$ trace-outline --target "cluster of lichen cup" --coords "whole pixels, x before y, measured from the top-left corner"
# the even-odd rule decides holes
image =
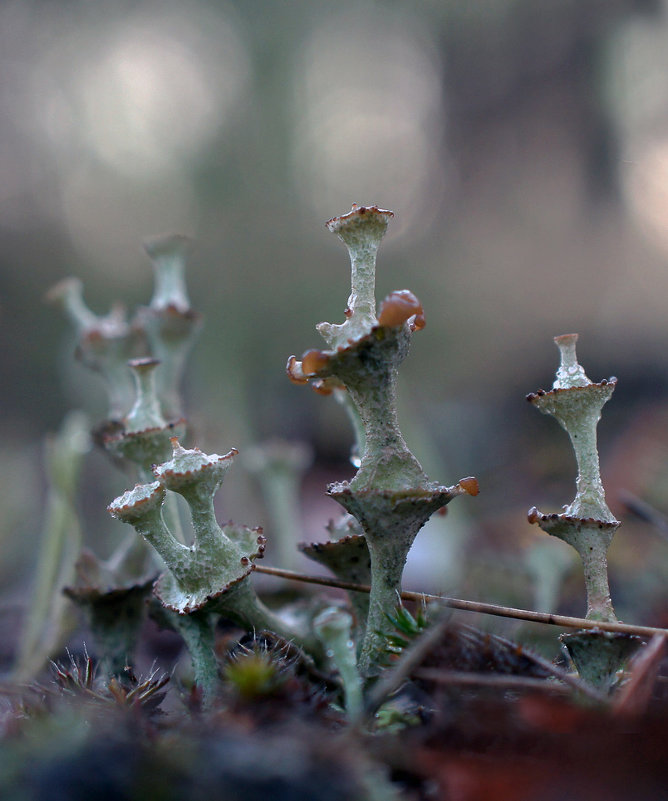
[[[478,480],[468,476],[448,487],[430,481],[403,438],[398,424],[396,389],[399,366],[407,356],[413,335],[426,326],[424,309],[411,290],[392,291],[377,307],[375,293],[376,255],[393,213],[375,206],[353,206],[351,211],[326,223],[348,248],[351,265],[351,290],[342,324],[320,323],[317,327],[327,346],[287,360],[289,379],[336,398],[348,412],[355,436],[352,462],[358,468],[351,480],[332,484],[326,492],[343,507],[342,516],[328,524],[329,541],[300,544],[300,550],[332,571],[341,581],[370,586],[370,593],[350,592],[350,608],[315,603],[311,614],[289,622],[263,605],[252,585],[255,560],[262,557],[266,542],[261,529],[217,521],[213,499],[238,452],[234,448],[220,456],[180,445],[188,433],[178,389],[189,350],[201,327],[201,317],[190,308],[183,275],[190,241],[178,236],[157,237],[145,245],[155,269],[154,299],[129,322],[119,308],[99,318],[83,304],[81,285],[72,278],[53,291],[76,326],[79,359],[105,377],[109,391],[109,421],[97,430],[96,439],[118,463],[134,465],[137,485],[110,503],[108,513],[136,530],[106,563],[85,552],[78,561],[78,581],[65,592],[87,611],[106,672],[119,675],[129,660],[144,609],[149,606],[155,619],[181,634],[192,657],[195,681],[206,704],[213,704],[221,683],[215,647],[215,625],[222,616],[251,631],[269,630],[298,645],[321,665],[329,660],[339,672],[349,713],[359,713],[363,684],[381,670],[385,628],[398,601],[406,559],[418,532],[430,517],[457,496],[478,494]],[[601,409],[614,390],[615,378],[592,385],[575,359],[575,334],[556,338],[563,358],[553,389],[528,396],[541,412],[555,416],[571,437],[578,463],[577,496],[563,514],[544,514],[532,508],[528,519],[575,547],[584,564],[589,620],[615,621],[607,580],[606,553],[618,523],[607,507],[599,471],[595,432]],[[582,676],[599,685],[608,683],[629,649],[629,640],[595,630],[563,638]],[[187,504],[193,543],[187,544],[176,494]]]

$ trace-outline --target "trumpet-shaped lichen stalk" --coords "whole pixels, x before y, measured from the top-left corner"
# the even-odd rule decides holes
[[[376,316],[374,291],[376,253],[393,213],[374,207],[354,206],[349,213],[329,221],[326,226],[343,241],[349,252],[352,270],[352,284],[345,322],[340,325],[321,323],[316,327],[331,348],[326,351],[308,350],[299,363],[294,356],[288,360],[287,371],[293,381],[300,384],[316,378],[316,388],[335,378],[344,385],[358,412],[364,433],[357,437],[364,443],[359,469],[351,481],[329,486],[329,494],[360,522],[367,542],[371,563],[371,589],[368,620],[360,653],[360,668],[366,674],[373,670],[380,646],[384,615],[394,608],[407,555],[416,535],[432,513],[461,493],[477,494],[477,482],[471,478],[462,480],[452,488],[431,483],[406,444],[399,428],[396,407],[396,385],[399,366],[408,353],[412,332],[424,328],[424,314],[420,301],[408,290],[393,292],[384,299]]]
[[[356,438],[364,446],[359,469],[350,486],[357,489],[407,488],[428,483],[426,475],[404,441],[399,428],[396,407],[396,384],[398,367],[408,353],[411,332],[425,325],[422,306],[414,295],[407,290],[391,293],[381,305],[379,317],[375,315],[375,264],[377,251],[393,213],[374,207],[362,207],[354,205],[351,212],[328,222],[329,230],[336,233],[349,250],[352,272],[352,285],[345,322],[340,325],[321,323],[316,327],[333,350],[327,351],[311,350],[305,353],[300,363],[292,356],[288,362],[288,375],[298,383],[305,383],[310,378],[317,378],[316,387],[322,389],[323,379],[336,379],[345,386],[357,410],[362,428]]]
[[[155,358],[142,358],[129,361],[128,366],[134,380],[136,397],[133,406],[121,422],[122,426],[120,431],[104,434],[102,438],[106,450],[113,455],[135,464],[140,482],[149,482],[153,480],[153,466],[165,462],[172,454],[172,437],[181,436],[185,433],[185,419],[167,422],[163,416],[157,392],[156,374],[160,373],[161,363]],[[122,573],[133,563],[137,565],[150,562],[150,552],[142,539],[130,535],[129,541],[113,558],[117,572]],[[180,542],[184,540],[176,499],[172,495],[165,504],[164,515],[171,530]],[[154,569],[159,569],[155,564],[155,558],[153,562]]]
[[[343,581],[367,586],[371,584],[370,555],[364,532],[358,520],[346,511],[336,520],[330,520],[326,528],[330,540],[325,542],[299,543],[299,550],[307,557],[325,566],[338,578]],[[354,443],[351,451],[350,460],[354,467],[359,469],[366,447],[365,442],[365,430],[357,408],[344,384],[332,375],[331,377],[313,382],[312,386],[320,395],[333,395],[338,403],[342,405],[348,416],[354,432]],[[363,638],[369,611],[369,596],[365,593],[350,591],[349,600],[354,614],[355,634],[358,641]]]
[[[608,580],[607,552],[619,523],[608,508],[601,479],[597,446],[597,426],[603,406],[612,395],[616,384],[615,377],[596,384],[590,381],[577,361],[575,353],[576,333],[557,337],[555,341],[561,353],[561,362],[552,391],[542,391],[529,395],[527,399],[542,412],[553,416],[568,433],[576,456],[578,470],[575,499],[560,515],[545,515],[534,508],[529,513],[529,521],[537,523],[548,533],[563,540],[576,549],[583,562],[587,595],[587,618],[608,621],[615,621]]]
[[[146,601],[150,594],[154,576],[124,587],[103,588],[90,586],[65,587],[64,594],[82,609],[92,632],[97,652],[99,673],[104,676],[123,678],[132,664],[136,644],[145,615]],[[81,568],[81,560],[76,567]]]
[[[347,305],[345,322],[339,325],[323,322],[318,325],[317,328],[331,349],[341,345],[345,346],[350,339],[358,339],[366,335],[378,322],[376,317],[375,270],[377,252],[390,220],[394,216],[393,212],[375,207],[362,207],[354,203],[350,212],[327,222],[327,228],[344,242],[349,252],[351,264],[351,291]]]
[[[14,676],[24,681],[33,678],[43,667],[48,658],[61,647],[66,624],[64,586],[72,579],[74,572],[74,560],[81,547],[82,531],[76,499],[83,460],[90,447],[88,419],[80,412],[70,412],[65,419],[59,432],[47,438],[45,445],[45,466],[48,490],[33,590],[27,599],[27,605],[21,628]]]
[[[171,440],[174,436],[182,436],[185,429],[185,421],[180,419],[168,423],[163,416],[157,391],[156,376],[162,367],[159,360],[152,358],[142,358],[129,361],[127,365],[133,377],[135,386],[135,401],[130,410],[122,420],[122,429],[118,432],[103,434],[104,446],[109,452],[134,463],[138,468],[140,480],[147,481],[153,479],[152,466],[166,461],[172,453]]]
[[[49,291],[47,298],[61,306],[73,324],[77,339],[77,356],[86,366],[102,375],[105,380],[109,397],[109,418],[116,421],[128,407],[132,396],[132,383],[125,367],[128,360],[146,354],[147,350],[164,365],[157,376],[159,398],[163,413],[170,418],[180,416],[181,404],[179,386],[189,352],[201,328],[201,315],[191,309],[185,282],[185,264],[193,243],[187,236],[170,234],[153,237],[145,241],[144,248],[154,267],[154,290],[150,305],[139,309],[130,324],[122,307],[116,304],[107,316],[97,316],[84,304],[81,280],[70,277],[58,283]]]
[[[162,311],[171,307],[180,312],[184,313],[190,311],[190,304],[185,281],[185,265],[188,257],[192,251],[193,243],[189,237],[178,234],[166,234],[147,238],[144,242],[144,249],[151,261],[154,269],[154,292],[149,306],[156,311]]]
[[[345,512],[335,521],[331,519],[326,527],[329,538],[328,542],[300,543],[298,547],[307,557],[325,566],[340,580],[356,584],[370,585],[371,579],[369,550],[362,527],[353,515]],[[358,470],[365,450],[365,430],[357,408],[344,384],[332,375],[331,377],[314,381],[312,387],[321,395],[332,395],[344,407],[352,426],[354,434],[354,442],[351,452],[350,461]],[[369,609],[369,596],[365,593],[350,591],[349,597],[355,620],[355,633],[358,640],[362,638],[365,630]]]
[[[136,395],[134,404],[125,418],[125,432],[130,433],[136,433],[147,429],[164,427],[166,422],[162,414],[160,403],[156,392],[155,369],[160,363],[157,359],[151,358],[131,360],[128,364],[134,379]]]
[[[185,283],[185,266],[192,247],[192,241],[183,235],[169,234],[150,238],[145,241],[144,248],[152,263],[154,270],[154,293],[149,306],[139,310],[138,319],[148,338],[151,354],[163,364],[158,376],[158,392],[165,415],[169,417],[177,416],[182,412],[179,388],[188,355],[201,328],[202,319],[200,314],[192,310]]]
[[[575,452],[578,470],[575,499],[561,514],[544,514],[534,507],[529,512],[529,521],[538,524],[544,531],[565,541],[577,551],[583,563],[587,600],[587,619],[609,622],[616,621],[609,588],[607,560],[607,553],[615,532],[620,525],[608,507],[600,474],[596,432],[602,408],[612,395],[617,379],[604,380],[597,384],[591,382],[577,361],[575,349],[578,334],[568,334],[554,338],[562,357],[552,391],[540,390],[526,398],[542,412],[553,416],[568,433]],[[629,635],[590,630],[567,635],[562,638],[582,677],[599,687],[608,687],[613,683],[617,671],[639,644],[639,640]]]
[[[194,611],[247,575],[251,569],[251,559],[263,551],[263,541],[258,542],[259,533],[247,529],[245,542],[234,541],[217,525],[213,504],[213,495],[220,485],[236,453],[235,449],[224,455],[206,455],[197,449],[185,450],[174,438],[172,459],[156,467],[156,481],[137,486],[114,501],[108,508],[111,515],[130,524],[159,553],[168,569],[156,587],[156,593],[164,605],[182,614]],[[195,541],[191,547],[177,541],[163,519],[162,508],[167,489],[177,492],[187,500],[191,511]]]
[[[271,629],[287,639],[299,639],[301,634],[291,629],[259,600],[247,579],[254,568],[254,560],[263,556],[265,539],[260,530],[229,523],[221,527],[216,520],[213,498],[238,451],[233,450],[224,455],[202,453],[199,449],[184,449],[174,437],[172,459],[154,468],[156,481],[136,487],[113,501],[107,509],[113,517],[130,524],[161,556],[167,568],[155,584],[154,593],[165,608],[185,618],[193,617],[191,625],[186,618],[179,620],[176,628],[182,632],[188,626],[188,635],[184,635],[194,661],[196,677],[205,682],[204,692],[209,699],[215,693],[216,676],[210,666],[215,664],[206,644],[213,641],[208,629],[220,613],[251,630]],[[167,489],[180,494],[189,505],[195,541],[189,547],[177,541],[163,519],[162,507]]]
[[[601,479],[597,443],[597,428],[603,406],[610,398],[616,386],[616,378],[604,380],[599,384],[594,384],[587,377],[582,367],[578,364],[575,350],[578,334],[570,334],[556,337],[555,341],[560,351],[561,361],[553,387],[554,392],[539,397],[534,403],[543,413],[552,414],[569,435],[576,457],[578,472],[576,483],[576,497],[564,513],[570,516],[584,518],[590,517],[607,522],[616,522],[606,503],[604,490]]]
[[[74,278],[66,279],[51,290],[49,297],[61,305],[72,322],[77,336],[77,355],[86,366],[102,374],[109,390],[111,419],[94,431],[94,437],[124,468],[129,461],[135,465],[141,482],[153,481],[152,465],[167,461],[172,453],[170,438],[185,433],[184,419],[166,422],[163,412],[178,408],[178,383],[189,347],[199,326],[200,318],[190,308],[185,285],[184,264],[190,243],[184,236],[154,237],[146,243],[146,250],[154,264],[154,291],[150,306],[136,315],[130,325],[121,306],[114,306],[106,317],[98,317],[84,304],[81,281]],[[103,661],[115,671],[128,659],[130,637],[121,632],[123,621],[136,627],[141,621],[144,605],[139,596],[147,592],[162,566],[155,550],[148,547],[143,539],[130,534],[110,558],[104,562],[84,551],[77,560],[74,586],[66,588],[67,594],[84,609],[93,622]],[[175,495],[170,495],[163,513],[170,531],[183,541]],[[149,344],[154,356],[163,357],[164,363],[156,373],[159,358],[130,358],[145,353]]]
[[[136,637],[144,617],[145,600],[162,565],[155,551],[143,539],[128,532],[127,538],[105,562],[88,551],[81,553],[76,564],[76,572],[74,584],[66,588],[66,593],[83,611],[90,623],[98,648],[102,671],[110,675],[122,675],[124,667],[130,663]],[[159,363],[153,359],[137,359],[130,361],[125,371],[132,374],[135,383],[136,399],[127,415],[113,427],[114,433],[103,433],[101,437],[107,451],[116,458],[135,464],[141,481],[153,480],[152,465],[165,460],[172,452],[170,437],[183,428],[183,420],[171,425],[163,419],[155,389],[155,370]],[[180,534],[180,524],[177,528],[173,523],[178,520],[178,511],[172,499],[168,513],[170,524]]]
[[[106,316],[98,316],[89,309],[83,299],[83,285],[79,279],[72,277],[63,280],[51,288],[47,295],[47,300],[59,304],[75,328],[77,358],[86,366],[101,375],[104,379],[108,395],[109,419],[118,419],[129,405],[132,394],[132,383],[126,367],[127,360],[133,356],[137,347],[137,334],[127,322],[124,309],[116,304]]]

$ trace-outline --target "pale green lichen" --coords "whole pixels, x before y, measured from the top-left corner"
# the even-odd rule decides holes
[[[639,637],[628,634],[608,632],[597,630],[582,630],[574,633],[561,635],[560,640],[566,648],[581,677],[586,681],[601,690],[610,691],[617,682],[618,673],[638,649],[642,642]]]
[[[155,474],[158,480],[151,483],[137,486],[112,502],[108,509],[111,515],[132,525],[136,530],[159,554],[169,571],[169,575],[161,579],[156,588],[157,593],[164,604],[178,613],[187,613],[202,607],[209,600],[221,594],[250,573],[252,559],[262,552],[263,542],[258,543],[259,532],[255,531],[244,537],[236,529],[234,538],[227,535],[217,523],[213,503],[213,495],[220,486],[236,452],[232,451],[222,456],[217,454],[207,455],[196,449],[186,450],[174,439],[172,460],[156,467]],[[181,494],[189,504],[194,532],[193,546],[184,545],[175,538],[163,519],[162,508],[167,489]]]
[[[133,360],[129,362],[135,384],[136,397],[133,405],[125,418],[125,432],[133,433],[152,428],[162,428],[167,424],[163,416],[156,390],[155,377],[155,368],[160,364],[159,360],[151,358]]]
[[[190,311],[191,307],[185,281],[185,265],[188,257],[192,251],[193,243],[189,237],[179,234],[167,234],[147,238],[144,242],[144,250],[151,260],[154,270],[154,291],[150,304],[150,308],[156,311],[163,311],[171,307],[179,312],[184,313]]]
[[[183,635],[191,650],[196,675],[207,684],[203,689],[209,701],[215,695],[217,678],[211,667],[216,662],[207,649],[213,641],[206,628],[213,626],[218,616],[224,615],[250,630],[269,629],[288,639],[297,639],[304,642],[308,635],[290,628],[260,601],[248,580],[255,559],[262,557],[266,541],[260,530],[230,523],[221,526],[217,523],[213,499],[237,452],[207,455],[198,449],[186,449],[174,438],[172,459],[153,468],[157,481],[135,487],[113,501],[107,509],[112,516],[131,525],[157,551],[167,568],[155,584],[154,593],[164,607],[179,616],[192,619],[192,624],[182,619],[172,625]],[[189,546],[179,543],[163,519],[162,508],[167,490],[180,494],[188,503],[193,531],[193,544]]]
[[[433,513],[459,494],[477,494],[477,482],[473,479],[464,480],[452,487],[445,487],[431,482],[404,440],[398,424],[396,388],[399,366],[408,353],[412,332],[425,326],[422,305],[408,289],[393,293],[385,299],[376,317],[375,268],[376,253],[393,213],[376,208],[354,205],[349,213],[329,221],[328,228],[340,237],[348,249],[351,263],[352,285],[345,322],[339,326],[323,322],[316,327],[331,347],[328,351],[307,351],[300,362],[290,356],[287,369],[290,378],[298,384],[316,378],[318,388],[330,381],[333,388],[342,383],[354,405],[361,429],[355,437],[361,446],[359,468],[351,481],[330,486],[328,493],[359,521],[368,545],[371,564],[371,588],[368,617],[359,658],[360,670],[366,675],[374,671],[381,644],[379,632],[385,616],[394,606],[408,552],[419,530]]]
[[[74,577],[74,562],[82,542],[82,528],[78,509],[77,494],[84,458],[91,446],[88,419],[80,412],[70,412],[63,421],[61,429],[46,440],[44,458],[45,473],[48,484],[45,509],[33,591],[29,594],[19,636],[15,672],[15,676],[23,681],[35,676],[49,657],[61,647],[67,627],[63,589]]]
[[[617,521],[607,505],[601,478],[597,442],[597,427],[603,407],[613,394],[616,384],[616,377],[596,384],[590,381],[577,361],[575,353],[576,334],[556,336],[555,341],[560,350],[562,359],[552,391],[530,394],[529,399],[542,413],[552,415],[568,433],[576,456],[578,471],[576,482],[577,492],[574,500],[565,510],[565,515],[581,518],[591,518],[610,523]]]
[[[352,636],[352,628],[353,622],[349,613],[342,609],[334,607],[329,607],[319,614],[313,621],[314,630],[325,647],[327,656],[331,659],[338,670],[344,692],[345,706],[348,717],[353,721],[357,720],[363,710],[362,681],[356,665],[356,651]]]
[[[597,428],[602,408],[611,396],[616,386],[616,379],[612,378],[597,384],[590,381],[577,360],[575,349],[577,333],[556,337],[555,342],[560,350],[561,362],[553,388],[550,392],[539,391],[528,396],[528,400],[543,413],[553,416],[568,433],[575,453],[578,470],[575,499],[561,514],[546,515],[534,508],[529,513],[529,521],[538,523],[546,532],[563,540],[576,549],[583,562],[587,595],[587,618],[615,621],[609,588],[607,565],[607,552],[619,523],[608,507],[601,479],[597,442]]]
[[[185,269],[187,260],[192,248],[192,240],[176,233],[149,238],[143,245],[154,269],[154,292],[149,306],[140,308],[137,314],[138,323],[146,335],[152,356],[160,361],[162,366],[157,376],[158,392],[165,415],[169,417],[180,416],[181,410],[180,385],[188,356],[202,326],[202,319],[200,314],[192,310],[185,283]]]
[[[132,382],[126,367],[127,361],[137,353],[137,332],[128,324],[123,306],[115,305],[107,315],[99,316],[93,313],[83,301],[83,284],[78,278],[70,277],[59,282],[48,291],[47,299],[61,307],[73,325],[76,338],[76,357],[88,368],[101,375],[108,395],[109,419],[118,419],[128,407],[132,394]]]
[[[575,351],[577,333],[554,338],[562,357],[552,391],[533,393],[526,398],[542,412],[553,416],[568,433],[575,453],[578,470],[575,500],[560,514],[544,514],[534,507],[529,512],[529,521],[538,524],[545,532],[562,540],[574,548],[582,560],[587,600],[587,619],[614,622],[616,618],[610,594],[607,560],[608,549],[619,524],[608,507],[601,479],[596,434],[602,408],[612,395],[616,385],[615,377],[597,384],[591,382],[578,362]],[[609,688],[618,669],[639,642],[625,634],[610,634],[594,630],[565,636],[563,640],[582,677],[602,688]]]
[[[619,524],[600,521],[591,518],[581,519],[564,514],[560,515],[556,514],[547,515],[534,508],[529,511],[529,521],[538,524],[545,532],[562,540],[572,546],[577,552],[582,560],[587,600],[587,619],[615,622],[616,618],[610,594],[607,563],[607,553],[616,530]]]
[[[274,439],[255,446],[244,453],[243,464],[256,478],[261,488],[264,502],[274,536],[272,538],[272,550],[268,555],[273,562],[286,569],[296,569],[298,565],[296,560],[297,552],[295,547],[301,534],[301,522],[299,514],[299,502],[300,486],[305,472],[312,462],[313,456],[311,449],[304,443]]]
[[[373,327],[377,325],[375,290],[375,269],[377,252],[390,220],[395,215],[391,211],[380,209],[376,206],[365,207],[354,204],[350,212],[327,222],[328,230],[337,235],[345,244],[349,251],[351,263],[351,290],[346,309],[347,320],[339,325],[323,322],[318,325],[317,328],[331,349],[346,345],[350,339],[359,339],[369,333]]]
[[[119,456],[136,465],[140,480],[147,481],[152,478],[152,466],[168,459],[171,452],[171,439],[175,436],[182,436],[185,431],[185,422],[182,418],[168,423],[163,416],[158,396],[155,375],[161,367],[159,360],[148,358],[132,360],[127,364],[134,378],[136,395],[134,404],[126,416],[121,419],[120,429],[102,434],[102,439],[105,447],[112,455]]]
[[[557,371],[555,380],[553,384],[553,389],[566,389],[574,387],[581,387],[593,384],[586,375],[584,370],[577,360],[576,351],[576,345],[578,338],[578,334],[566,334],[555,337],[555,341],[560,351],[561,362]]]

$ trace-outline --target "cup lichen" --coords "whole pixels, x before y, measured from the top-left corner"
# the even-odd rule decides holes
[[[592,383],[577,360],[575,348],[578,334],[566,334],[554,338],[562,359],[552,389],[548,391],[540,390],[527,396],[527,400],[543,413],[553,416],[569,435],[577,461],[576,497],[560,514],[544,514],[534,506],[528,513],[529,522],[537,524],[547,533],[564,541],[576,550],[582,560],[587,600],[586,619],[608,622],[617,622],[610,594],[608,574],[607,554],[614,535],[620,524],[609,509],[601,479],[597,442],[597,428],[603,406],[611,397],[617,382],[615,377],[596,383]],[[629,635],[589,630],[562,636],[563,640],[582,677],[600,686],[610,686],[617,670],[634,650],[639,641]]]
[[[396,387],[399,366],[408,354],[412,333],[424,327],[424,312],[417,298],[408,290],[396,291],[386,298],[376,316],[375,281],[376,254],[393,213],[374,206],[361,206],[354,204],[350,212],[329,221],[326,226],[343,241],[349,253],[351,265],[351,290],[343,324],[320,323],[317,328],[329,347],[328,351],[308,350],[299,362],[293,355],[288,361],[286,372],[295,383],[334,381],[344,386],[356,408],[363,430],[363,447],[357,472],[351,480],[330,485],[327,493],[359,521],[366,539],[371,560],[371,589],[368,618],[360,651],[360,669],[365,675],[374,672],[381,643],[379,634],[386,614],[393,609],[408,553],[418,532],[431,515],[459,494],[478,494],[477,480],[470,478],[448,488],[431,482],[404,440],[398,424]]]

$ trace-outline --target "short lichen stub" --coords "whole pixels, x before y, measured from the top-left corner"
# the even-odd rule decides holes
[[[600,473],[596,431],[602,408],[612,395],[616,385],[615,377],[598,383],[591,382],[577,361],[575,350],[578,334],[568,334],[554,338],[560,351],[561,361],[553,387],[550,391],[540,390],[527,396],[527,400],[545,414],[553,416],[568,433],[575,453],[578,470],[575,499],[561,514],[545,514],[534,507],[529,512],[529,522],[536,523],[547,533],[562,539],[578,551],[583,563],[587,593],[587,618],[614,621],[615,617],[609,591],[607,569],[607,552],[619,523],[607,506]]]
[[[394,291],[386,297],[376,315],[375,282],[376,253],[393,213],[376,207],[353,205],[350,212],[329,221],[326,226],[343,241],[349,252],[351,265],[351,290],[343,324],[320,323],[316,328],[326,341],[329,350],[307,350],[299,362],[293,355],[288,361],[287,372],[292,381],[302,384],[314,381],[314,388],[320,391],[327,385],[345,388],[357,411],[363,432],[358,438],[360,463],[356,475],[349,481],[330,486],[327,492],[359,521],[368,544],[371,561],[371,587],[369,614],[365,638],[360,651],[360,666],[363,672],[371,671],[378,648],[378,631],[382,626],[384,614],[393,608],[407,555],[417,533],[432,514],[459,494],[478,494],[476,479],[465,479],[453,487],[444,487],[431,482],[406,444],[400,430],[397,417],[396,386],[399,366],[408,353],[412,334],[425,326],[424,311],[418,299],[408,290]]]

